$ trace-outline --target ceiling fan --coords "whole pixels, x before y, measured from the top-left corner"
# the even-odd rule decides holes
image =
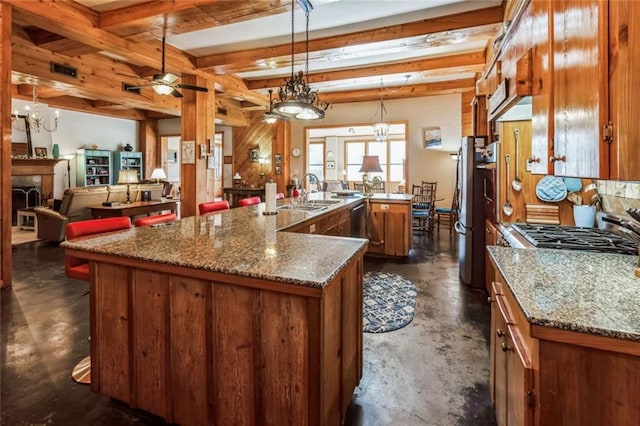
[[[173,74],[165,71],[165,38],[163,35],[162,42],[162,66],[160,74],[154,74],[152,79],[149,83],[135,86],[127,86],[125,90],[134,90],[146,87],[152,87],[157,94],[164,95],[170,95],[179,98],[184,96],[176,89],[193,90],[203,92],[208,92],[208,88],[204,87],[190,85],[177,83],[179,76]]]

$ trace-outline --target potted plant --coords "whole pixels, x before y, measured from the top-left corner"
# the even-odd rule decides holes
[[[595,222],[597,206],[600,204],[600,197],[597,191],[596,183],[591,183],[584,188],[584,193],[577,191],[567,193],[567,198],[573,205],[573,212],[575,225],[579,227],[585,227],[589,228],[593,226]],[[590,195],[588,194],[594,192]]]

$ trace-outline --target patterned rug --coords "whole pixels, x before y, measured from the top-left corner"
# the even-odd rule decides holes
[[[375,333],[389,332],[403,327],[412,321],[415,309],[417,292],[414,284],[397,274],[376,272],[368,272],[364,275],[363,328],[364,332]]]

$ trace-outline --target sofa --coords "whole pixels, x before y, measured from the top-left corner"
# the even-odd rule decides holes
[[[83,220],[92,219],[91,212],[88,206],[101,205],[105,202],[124,202],[127,198],[127,185],[112,185],[111,186],[89,187],[76,187],[67,189],[63,195],[60,207],[57,211],[52,208],[42,206],[34,208],[38,224],[38,238],[56,242],[63,241],[65,237],[65,228],[68,223]],[[129,185],[130,197],[132,201],[140,201],[143,191],[150,191],[152,200],[160,200],[163,188],[163,183],[135,184]]]

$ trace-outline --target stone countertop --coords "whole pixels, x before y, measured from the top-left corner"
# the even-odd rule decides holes
[[[533,250],[494,246],[489,246],[488,251],[528,320],[531,324],[640,342],[640,280],[634,273],[638,260],[637,256],[595,253],[569,250],[539,249]]]
[[[232,209],[196,217],[189,217],[167,225],[138,227],[129,230],[63,242],[61,246],[65,248],[204,270],[318,288],[326,286],[352,258],[366,249],[367,243],[366,239],[283,232],[278,231],[356,202],[362,198],[350,198],[341,200],[327,209],[314,212],[295,210],[279,210],[277,215],[264,215],[265,203],[253,206]],[[332,199],[330,194],[316,194],[314,198]]]

